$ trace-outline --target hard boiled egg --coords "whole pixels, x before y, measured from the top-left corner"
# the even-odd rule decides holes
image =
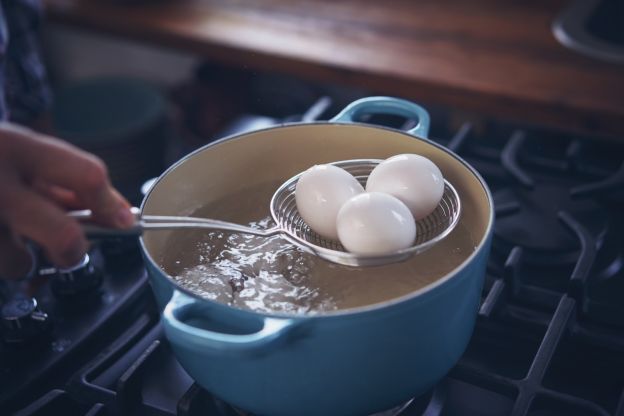
[[[416,227],[414,218],[407,206],[398,199],[388,194],[376,192],[358,194],[348,200],[339,211],[336,221],[339,239],[347,251],[362,255],[382,255],[392,253],[411,246],[416,238]]]
[[[436,208],[442,197],[444,190],[444,180],[441,172],[435,164],[425,157],[414,154],[400,154],[387,159],[375,167],[369,176],[366,186],[367,192],[383,192],[394,196],[403,202],[409,209],[416,220],[422,219],[428,215]]]
[[[339,210],[345,202],[354,196],[364,192],[362,185],[349,173],[343,169],[332,165],[315,165],[303,173],[296,185],[295,195],[297,208],[304,221],[317,233],[326,238],[337,240],[336,218]]]

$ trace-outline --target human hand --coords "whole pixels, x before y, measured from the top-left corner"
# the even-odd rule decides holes
[[[31,266],[31,259],[21,238],[31,239],[42,247],[51,261],[60,267],[69,267],[79,261],[88,248],[88,243],[78,222],[66,216],[66,209],[91,209],[97,222],[104,225],[120,228],[130,227],[135,221],[129,209],[130,205],[111,185],[105,165],[96,157],[60,140],[8,123],[0,123],[0,277],[17,277],[26,273]]]

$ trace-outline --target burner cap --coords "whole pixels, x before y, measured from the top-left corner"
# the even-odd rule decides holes
[[[573,217],[583,224],[592,235],[598,239],[603,239],[608,226],[608,215],[605,209],[592,200],[588,199],[571,199],[569,190],[565,186],[554,184],[536,184],[532,189],[521,187],[510,190],[506,189],[499,191],[494,194],[495,207],[511,207],[508,214],[497,216],[494,234],[500,240],[510,246],[519,246],[529,250],[531,254],[544,254],[543,260],[557,261],[561,259],[560,255],[575,255],[580,248],[579,243],[574,235],[558,218],[558,211],[568,211]],[[575,256],[568,256],[569,260],[573,261]]]

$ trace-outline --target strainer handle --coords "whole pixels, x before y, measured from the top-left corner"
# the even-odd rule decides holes
[[[88,238],[105,238],[125,236],[137,236],[142,234],[144,230],[172,230],[184,228],[195,229],[207,229],[237,232],[259,236],[266,237],[281,233],[281,229],[277,227],[266,229],[259,229],[225,221],[203,218],[176,216],[163,216],[145,215],[141,216],[139,208],[132,208],[133,213],[137,219],[135,225],[128,229],[119,229],[96,225],[88,222],[92,217],[92,212],[88,210],[74,211],[67,213],[68,216],[81,221],[81,225]]]
[[[430,119],[428,111],[419,105],[406,100],[390,97],[368,97],[353,102],[346,107],[330,121],[335,122],[356,122],[364,114],[384,114],[401,116],[410,119],[417,119],[418,123],[415,127],[406,131],[409,134],[423,138],[427,138],[429,133]]]
[[[141,218],[140,224],[143,230],[156,230],[188,228],[196,228],[229,231],[266,237],[278,234],[282,231],[277,227],[266,229],[260,229],[220,220],[204,218],[190,217],[164,216],[160,216],[146,215]]]

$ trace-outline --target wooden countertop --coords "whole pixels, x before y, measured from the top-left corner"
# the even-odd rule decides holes
[[[286,72],[310,79],[359,86],[380,93],[441,104],[524,122],[544,124],[577,131],[594,132],[624,138],[624,66],[600,62],[580,55],[561,46],[551,34],[551,23],[559,11],[567,4],[567,0],[470,0],[388,0],[169,0],[133,2],[106,0],[45,0],[48,17],[55,21],[191,52],[226,64]]]

